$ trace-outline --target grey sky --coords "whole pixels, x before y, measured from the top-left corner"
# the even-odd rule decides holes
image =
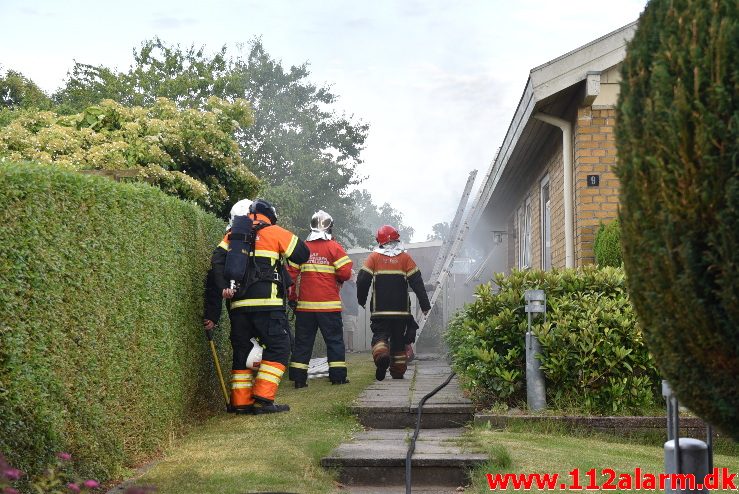
[[[102,64],[124,70],[132,63],[132,50],[144,40],[157,36],[169,43],[205,45],[213,51],[226,44],[232,47],[260,35],[269,54],[289,65],[309,62],[313,82],[330,84],[340,97],[336,108],[371,124],[360,174],[369,178],[360,186],[369,190],[377,204],[387,201],[404,214],[405,222],[416,229],[415,241],[424,240],[434,223],[451,220],[470,170],[478,168],[478,183],[501,142],[527,80],[529,70],[637,19],[646,0],[524,0],[513,1],[456,0],[289,1],[219,0],[204,2],[181,0],[131,0],[124,2],[0,0],[0,66],[21,71],[49,91],[60,86],[74,59],[83,63]]]

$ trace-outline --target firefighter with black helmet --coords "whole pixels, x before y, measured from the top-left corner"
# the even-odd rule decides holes
[[[290,356],[289,328],[285,309],[288,283],[283,266],[286,261],[301,264],[308,259],[309,252],[304,242],[291,232],[277,225],[276,209],[264,199],[257,199],[250,205],[246,216],[232,216],[233,230],[229,231],[213,253],[209,281],[227,302],[231,321],[231,341],[233,352],[231,383],[231,410],[237,413],[256,414],[281,412],[289,410],[289,406],[274,404],[275,396]],[[254,346],[253,338],[257,338],[264,346],[261,362],[257,371],[247,366],[247,359]],[[245,263],[243,278],[238,280],[226,280],[227,267],[233,259]],[[214,304],[209,302],[206,306],[205,326],[217,322],[220,312],[214,313]],[[231,244],[247,245],[251,248],[231,249]],[[249,226],[246,230],[238,229],[239,224]]]
[[[417,326],[412,316],[408,288],[412,289],[417,296],[421,310],[426,315],[430,309],[430,304],[420,271],[414,261],[401,245],[399,232],[391,225],[383,225],[377,230],[376,237],[378,245],[365,261],[357,277],[357,296],[359,305],[365,307],[370,287],[373,286],[372,298],[370,303],[373,359],[376,367],[376,379],[384,380],[389,367],[391,376],[395,379],[402,379],[407,368],[406,344],[411,342],[408,337],[415,339],[415,330]]]

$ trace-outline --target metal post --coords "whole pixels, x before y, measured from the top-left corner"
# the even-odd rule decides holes
[[[692,438],[680,438],[680,431],[679,404],[677,397],[672,391],[667,381],[662,380],[662,393],[667,402],[668,440],[664,445],[664,461],[666,474],[692,474],[698,483],[702,484],[706,475],[712,471],[712,461],[711,442],[710,437],[706,443]],[[707,488],[690,490],[689,486],[675,485],[675,489],[669,481],[665,488],[666,494],[683,493],[708,493]],[[710,435],[710,426],[708,426]]]
[[[706,442],[708,449],[708,469],[709,473],[713,471],[713,430],[711,424],[705,423],[706,427],[707,435]]]
[[[527,314],[528,324],[528,329],[525,340],[526,352],[526,372],[527,404],[530,409],[535,411],[546,408],[546,396],[544,376],[541,370],[540,363],[536,356],[537,354],[541,354],[541,347],[540,343],[532,330],[532,322],[534,315],[540,313],[546,317],[546,297],[543,290],[527,290],[524,295],[526,303],[525,310]]]

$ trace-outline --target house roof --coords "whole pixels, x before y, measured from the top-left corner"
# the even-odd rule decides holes
[[[532,69],[512,120],[502,143],[478,192],[476,206],[470,219],[470,227],[474,228],[496,194],[506,194],[498,191],[502,176],[515,176],[517,163],[527,163],[535,151],[541,147],[541,141],[553,131],[550,126],[534,119],[534,115],[545,107],[551,115],[565,110],[574,97],[582,92],[581,86],[585,85],[585,95],[597,95],[599,88],[599,74],[621,62],[625,58],[627,42],[633,37],[636,27],[636,21],[539,66]]]

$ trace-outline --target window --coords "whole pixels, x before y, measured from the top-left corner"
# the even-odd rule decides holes
[[[551,212],[550,191],[549,176],[547,175],[541,182],[541,202],[540,206],[541,230],[542,261],[541,265],[543,270],[551,270],[552,266],[551,243]]]
[[[527,198],[524,204],[518,211],[518,229],[517,234],[519,241],[519,247],[518,266],[520,269],[531,268],[531,229],[532,217],[531,202],[530,198]]]

